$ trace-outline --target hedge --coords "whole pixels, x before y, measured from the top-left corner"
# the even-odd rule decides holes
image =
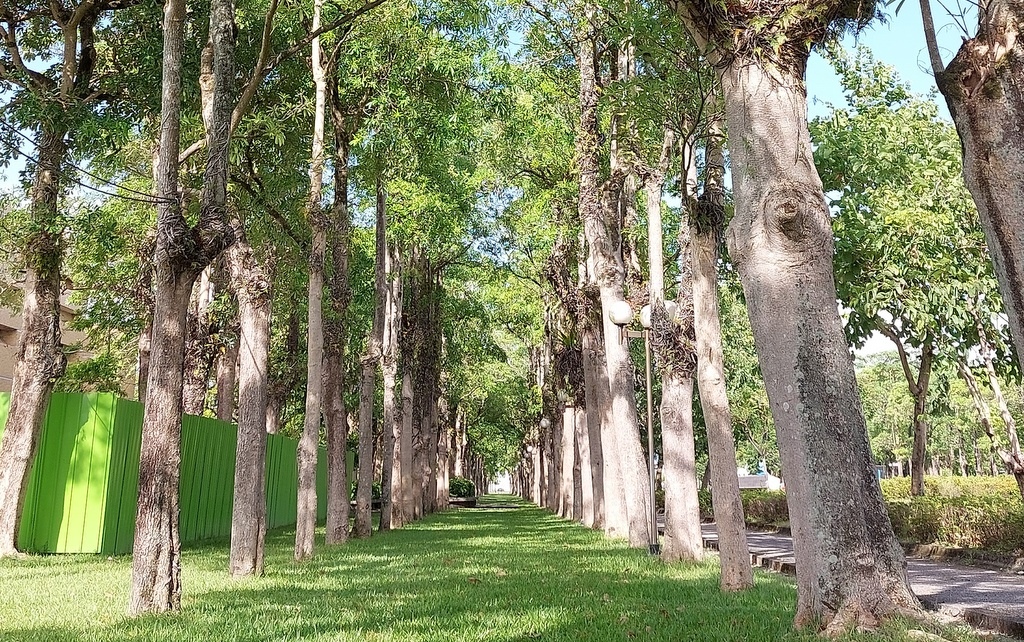
[[[474,497],[476,493],[473,482],[465,478],[457,476],[453,476],[449,481],[449,493],[451,497],[464,498]]]
[[[997,476],[972,476],[968,477],[950,476],[926,476],[924,482],[926,496],[934,496],[954,498],[964,496],[1000,496],[1020,499],[1019,489],[1014,478],[1009,475],[999,475]],[[883,494],[887,500],[907,498],[911,498],[909,476],[880,480]]]

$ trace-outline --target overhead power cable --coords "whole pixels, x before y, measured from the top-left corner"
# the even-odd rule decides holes
[[[106,179],[68,161],[66,165],[72,169],[93,179],[127,193],[128,194],[108,191],[91,185],[80,180],[75,176],[59,168],[55,171],[62,178],[81,187],[106,196],[134,202],[138,202],[152,205],[167,201],[149,193],[140,191]],[[0,126],[28,143],[38,150],[40,146],[36,141],[27,136],[15,127],[0,119]],[[6,141],[2,141],[12,151],[37,165],[41,164],[38,157],[32,155]]]

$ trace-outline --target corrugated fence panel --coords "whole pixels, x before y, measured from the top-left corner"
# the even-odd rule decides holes
[[[317,479],[316,483],[317,491],[317,522],[326,521],[327,505],[327,454],[325,448],[319,448],[318,452],[317,467]]]
[[[110,480],[107,499],[107,518],[104,530],[102,552],[109,555],[130,553],[133,545],[137,500],[142,421],[144,410],[142,403],[117,398],[111,454]]]
[[[180,486],[181,520],[181,537],[183,542],[229,536],[230,532],[235,455],[236,429],[234,425],[208,418],[184,415],[182,429],[182,468]]]
[[[27,490],[18,544],[23,550],[35,552],[125,554],[132,551],[137,500],[143,405],[108,394],[53,394]],[[237,426],[209,418],[183,416],[180,497],[181,542],[230,536]],[[266,472],[268,528],[295,524],[297,487],[296,440],[268,434]],[[326,451],[320,448],[317,473],[318,519],[323,520],[326,514]],[[9,408],[9,393],[0,393],[0,438]],[[348,473],[351,480],[353,453],[348,453]]]
[[[56,393],[52,396],[30,475],[19,533],[19,546],[26,551],[43,552],[102,553],[102,533],[105,522],[105,502],[108,486],[109,446],[113,431],[113,396],[100,394],[74,395]],[[0,395],[0,412],[5,423],[10,395]]]

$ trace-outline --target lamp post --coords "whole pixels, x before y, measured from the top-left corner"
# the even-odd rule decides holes
[[[660,546],[658,532],[655,483],[656,477],[654,458],[652,373],[650,340],[651,320],[651,310],[650,305],[645,305],[641,310],[640,318],[644,343],[645,357],[645,382],[647,407],[648,459],[650,486],[650,511],[651,541],[649,551],[651,555],[660,555]]]
[[[644,306],[641,311],[640,318],[644,331],[634,331],[627,328],[633,319],[633,312],[628,302],[622,300],[613,304],[608,311],[609,319],[620,328],[620,341],[625,341],[629,338],[644,338],[646,376],[645,380],[647,408],[648,467],[649,475],[649,503],[650,509],[649,520],[650,528],[649,551],[650,555],[660,555],[660,549],[655,496],[655,476],[653,428],[653,401],[651,355],[650,342],[651,313],[650,306]]]

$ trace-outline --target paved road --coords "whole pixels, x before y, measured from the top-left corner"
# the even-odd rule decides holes
[[[974,624],[1024,639],[1024,575],[1002,572],[975,567],[921,559],[908,558],[908,575],[913,589],[926,606],[944,613],[961,617]],[[779,571],[792,573],[795,567],[791,537],[770,533],[748,532],[748,541],[753,563]],[[704,524],[702,528],[706,547],[717,548],[717,534],[714,524]]]

